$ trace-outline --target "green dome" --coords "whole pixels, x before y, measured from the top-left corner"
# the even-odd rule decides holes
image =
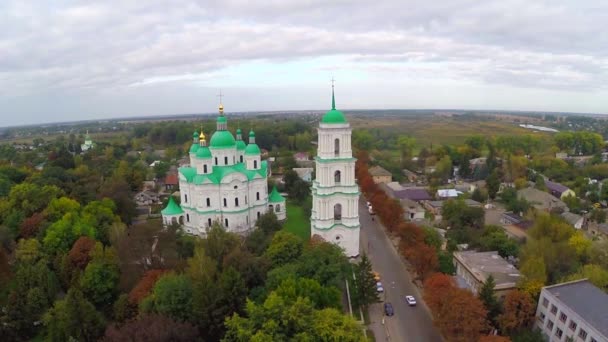
[[[200,134],[196,131],[194,131],[193,136],[194,139],[198,139],[199,135]]]
[[[330,124],[342,124],[347,123],[343,113],[341,111],[334,109],[333,109],[329,111],[322,117],[321,123]]]
[[[255,138],[255,134],[253,130],[252,129],[249,133],[249,137],[251,138]]]
[[[246,144],[243,140],[240,140],[236,141],[236,145],[238,151],[247,149],[246,148]]]
[[[210,142],[210,148],[230,148],[235,146],[235,140],[232,134],[228,131],[216,131],[212,136]],[[219,122],[222,117],[218,117],[218,122]]]
[[[184,212],[180,206],[174,201],[173,196],[170,196],[169,199],[167,206],[161,212],[162,215],[170,216],[183,214]]]
[[[241,134],[242,132],[240,128],[238,128],[236,132],[236,134]]]
[[[193,143],[189,151],[191,152],[189,153],[196,153],[199,149],[200,145],[196,143]]]
[[[227,120],[225,116],[218,116],[217,121],[217,123],[227,123]]]
[[[269,196],[269,200],[267,200],[271,203],[278,203],[285,202],[285,198],[282,196],[281,196],[276,187],[277,186],[274,186]]]
[[[249,143],[245,149],[245,155],[260,155],[261,153],[261,152],[257,144],[253,143]]]
[[[204,146],[200,146],[196,154],[196,157],[200,159],[211,159],[212,157],[212,155],[208,147]]]

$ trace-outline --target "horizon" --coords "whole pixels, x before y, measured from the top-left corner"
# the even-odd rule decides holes
[[[337,108],[353,110],[425,109],[456,108],[467,110],[554,112],[608,114],[608,36],[603,34],[604,23],[608,21],[608,3],[600,1],[577,3],[542,0],[531,3],[520,0],[490,1],[480,3],[458,0],[442,5],[415,0],[382,2],[371,6],[361,2],[345,1],[327,3],[320,1],[260,4],[239,0],[206,3],[161,1],[151,4],[115,2],[92,4],[84,1],[28,4],[10,0],[0,4],[0,20],[7,25],[0,35],[0,45],[6,53],[0,55],[0,126],[19,126],[32,124],[193,113],[216,107],[220,88],[226,95],[224,104],[234,112],[326,109],[330,108],[331,78],[336,77]]]

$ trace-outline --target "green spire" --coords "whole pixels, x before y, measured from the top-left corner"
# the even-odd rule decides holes
[[[160,214],[170,216],[175,215],[179,215],[183,213],[184,212],[178,204],[174,201],[173,196],[170,196],[169,199],[168,203],[165,209],[162,210]]]
[[[336,109],[335,104],[334,87],[334,80],[332,77],[332,110],[335,110]]]
[[[285,201],[284,197],[280,195],[275,185],[270,193],[268,201],[271,203],[280,203]]]

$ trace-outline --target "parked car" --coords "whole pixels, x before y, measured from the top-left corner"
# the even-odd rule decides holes
[[[407,295],[405,298],[407,303],[408,303],[409,306],[416,306],[416,301],[414,297],[410,295]]]
[[[394,310],[392,304],[390,302],[386,302],[384,305],[384,311],[386,316],[393,316],[394,314]]]
[[[384,292],[383,286],[381,282],[377,282],[376,284],[377,288],[377,292],[381,293]]]
[[[378,282],[379,282],[381,278],[380,279],[380,275],[379,273],[374,271],[373,273],[374,275],[374,279]]]

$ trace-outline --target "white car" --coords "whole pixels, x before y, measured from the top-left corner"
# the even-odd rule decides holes
[[[416,301],[414,297],[410,295],[407,295],[405,298],[407,303],[408,303],[409,306],[416,306]]]
[[[381,293],[384,292],[383,286],[381,282],[377,282],[376,284],[377,288],[377,292]]]

